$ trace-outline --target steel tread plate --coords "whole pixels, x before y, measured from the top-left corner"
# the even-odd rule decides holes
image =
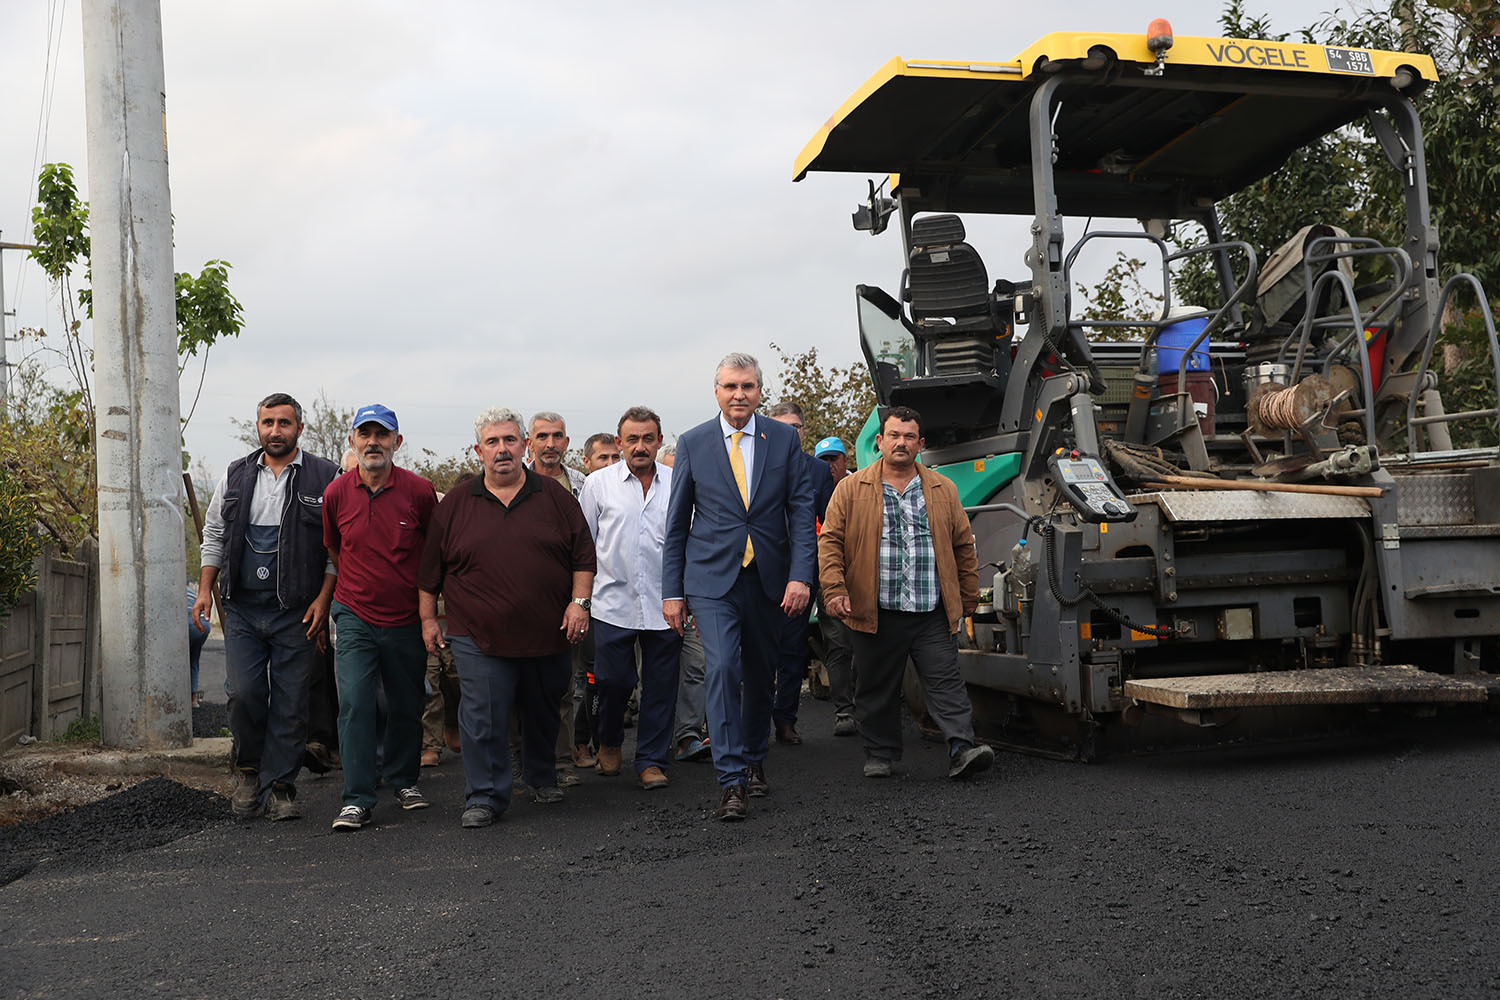
[[[1125,697],[1179,709],[1200,709],[1411,702],[1482,702],[1488,698],[1486,685],[1404,666],[1334,668],[1128,680],[1124,686]]]
[[[1401,524],[1399,528],[1399,538],[1404,540],[1411,539],[1429,539],[1495,537],[1500,536],[1500,524],[1453,524],[1413,525]]]
[[[1448,525],[1473,523],[1475,519],[1475,479],[1471,473],[1457,473],[1406,475],[1394,477],[1397,499],[1398,523],[1402,525]]]
[[[1178,522],[1283,519],[1316,519],[1369,518],[1369,507],[1365,500],[1358,497],[1314,494],[1259,492],[1231,490],[1183,490],[1133,495],[1129,498],[1136,503],[1155,502],[1169,521]]]

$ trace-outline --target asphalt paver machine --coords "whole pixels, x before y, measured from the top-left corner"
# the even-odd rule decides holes
[[[1421,124],[1411,99],[1437,77],[1426,55],[1267,41],[1178,36],[1159,20],[1144,34],[1049,34],[1007,63],[891,59],[838,109],[795,160],[795,180],[814,170],[872,174],[853,219],[856,230],[900,232],[900,285],[855,288],[861,340],[880,406],[911,405],[923,415],[926,463],[957,481],[973,521],[986,600],[964,634],[960,659],[984,733],[1033,748],[1088,757],[1112,745],[1267,734],[1343,713],[1481,704],[1498,685],[1487,670],[1500,627],[1500,457],[1495,449],[1454,449],[1449,430],[1460,421],[1496,421],[1500,407],[1445,413],[1431,364],[1445,304],[1455,294],[1486,301],[1471,275],[1442,279],[1428,198]],[[1217,205],[1273,172],[1300,146],[1365,121],[1405,186],[1405,228],[1396,246],[1327,223],[1308,226],[1281,247],[1256,247],[1223,237]],[[1145,319],[1084,320],[1073,314],[1078,254],[1096,239],[1135,240],[1161,273],[1161,313]],[[993,281],[963,223],[983,214],[1030,218],[1030,242],[1013,271]],[[1198,257],[1214,279],[1217,301],[1173,304],[1171,275]],[[873,460],[874,414],[857,444],[860,464]],[[1185,250],[1166,237],[1191,223],[1203,237]],[[1490,359],[1500,385],[1500,347],[1486,311]],[[1114,231],[1089,231],[1093,219],[1142,220]]]

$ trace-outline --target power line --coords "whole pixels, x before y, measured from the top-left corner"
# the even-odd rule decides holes
[[[42,89],[31,171],[28,180],[27,205],[23,215],[23,225],[29,225],[36,194],[36,180],[41,162],[44,157],[50,133],[50,122],[56,87],[56,79],[66,14],[66,0],[48,0],[46,52],[42,77]],[[17,262],[15,303],[19,303],[23,297],[26,275],[30,272],[25,266],[27,258],[23,256]]]

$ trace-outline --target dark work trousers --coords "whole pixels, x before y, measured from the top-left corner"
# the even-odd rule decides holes
[[[708,733],[705,711],[705,653],[690,607],[683,633],[678,694],[675,713],[675,743],[680,743],[685,739],[701,739]]]
[[[452,636],[448,639],[454,651],[460,684],[459,719],[467,805],[487,805],[502,814],[509,805],[512,787],[512,768],[508,736],[508,720],[515,709],[522,742],[523,780],[533,788],[556,786],[555,744],[560,726],[558,703],[567,686],[571,658],[568,652],[539,657],[495,657],[487,655],[468,636]]]
[[[854,673],[852,632],[845,623],[828,612],[822,603],[820,594],[818,609],[820,630],[824,644],[823,662],[827,672],[830,695],[837,716],[854,717]]]
[[[225,601],[226,687],[237,768],[259,771],[261,799],[265,800],[274,784],[293,786],[303,763],[308,723],[309,681],[321,660],[315,641],[306,637],[308,625],[301,620],[307,609],[282,609],[273,593],[246,590],[243,598]]]
[[[854,699],[856,717],[868,756],[897,761],[902,757],[901,710],[901,685],[908,656],[914,662],[929,714],[946,739],[973,742],[972,707],[958,670],[956,637],[949,629],[946,612],[941,604],[931,612],[904,612],[879,609],[876,634],[850,630],[858,666]]]
[[[665,769],[671,757],[672,728],[677,694],[682,638],[672,629],[650,630],[624,629],[595,618],[593,624],[596,640],[595,675],[599,693],[599,745],[617,747],[623,743],[625,709],[638,680],[641,688],[634,762],[637,775],[653,765]],[[637,672],[636,645],[640,648],[640,666]]]
[[[776,675],[776,688],[772,715],[773,723],[795,725],[798,715],[801,687],[806,678],[809,655],[807,636],[812,610],[812,602],[798,615],[790,617],[778,609],[778,624],[783,633]]]
[[[371,809],[376,803],[376,773],[393,789],[412,787],[418,782],[422,733],[422,713],[425,706],[424,678],[427,657],[419,623],[390,627],[371,625],[336,600],[331,611],[336,630],[336,653],[339,699],[339,729],[344,778],[343,803]],[[377,763],[377,688],[383,684],[387,702],[387,718],[382,759]]]
[[[595,631],[591,627],[573,648],[571,659],[574,695],[573,738],[575,746],[597,747],[597,721],[598,699],[597,689],[593,679]]]
[[[307,739],[309,743],[321,743],[332,751],[338,748],[338,696],[336,676],[336,655],[331,643],[324,653],[320,654],[320,660],[312,674],[309,696],[309,722]]]
[[[425,678],[426,686],[431,691],[427,696],[423,714],[423,749],[437,751],[445,747],[445,730],[458,731],[457,715],[460,697],[458,679],[451,647],[443,647],[436,656],[428,655]]]
[[[752,569],[742,570],[728,592],[717,598],[688,594],[687,601],[693,612],[705,653],[705,706],[714,765],[721,788],[747,783],[746,765],[763,763],[769,747],[774,680],[780,647],[782,611],[764,592],[759,575]]]

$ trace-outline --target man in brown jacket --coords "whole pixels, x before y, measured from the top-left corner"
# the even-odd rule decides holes
[[[893,407],[884,414],[876,441],[882,458],[839,482],[828,507],[819,542],[819,568],[826,609],[851,627],[858,668],[854,709],[867,754],[864,772],[866,777],[890,777],[892,762],[901,758],[900,691],[906,660],[912,658],[926,698],[928,712],[950,745],[949,777],[960,778],[986,770],[994,760],[992,748],[974,743],[971,704],[958,670],[956,631],[978,604],[977,560],[971,528],[953,481],[915,462],[923,444],[920,415],[909,407]]]

